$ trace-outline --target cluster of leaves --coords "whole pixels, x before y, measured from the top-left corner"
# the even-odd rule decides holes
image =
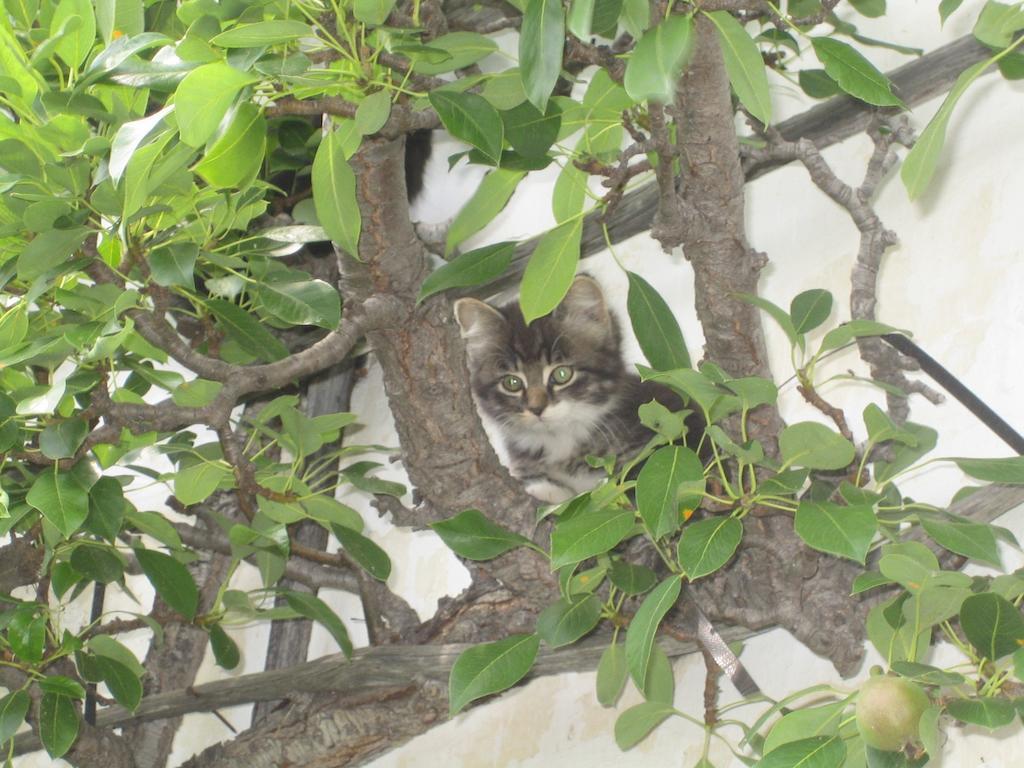
[[[251,558],[273,590],[290,550],[286,525],[308,518],[330,527],[352,559],[376,578],[387,578],[388,558],[360,533],[359,515],[334,500],[327,464],[340,455],[317,455],[352,419],[345,413],[309,419],[284,397],[243,421],[232,415],[227,378],[182,376],[170,358],[241,365],[281,362],[291,351],[276,331],[338,328],[342,314],[338,292],[292,259],[305,242],[330,238],[357,259],[361,226],[350,159],[368,135],[400,135],[410,114],[428,113],[470,146],[467,159],[494,167],[448,232],[449,253],[493,219],[528,172],[562,162],[552,203],[557,227],[543,237],[523,278],[522,303],[527,318],[539,317],[560,303],[576,269],[588,190],[586,165],[612,168],[627,137],[651,128],[651,110],[668,101],[691,53],[698,18],[714,25],[738,101],[763,124],[772,120],[765,61],[784,73],[789,63],[779,52],[811,50],[823,69],[800,71],[799,83],[809,94],[835,88],[875,105],[900,106],[887,80],[841,36],[868,45],[852,25],[826,13],[830,35],[815,34],[799,20],[822,12],[818,0],[793,0],[753,35],[731,15],[682,2],[678,13],[656,18],[645,0],[512,0],[522,17],[518,66],[466,73],[499,50],[494,38],[461,30],[431,37],[419,20],[419,4],[384,0],[257,2],[197,0],[4,1],[0,21],[0,370],[0,534],[38,542],[54,600],[2,598],[0,652],[26,675],[26,686],[0,700],[0,743],[6,742],[27,716],[29,690],[40,692],[39,733],[51,756],[63,755],[75,740],[83,683],[103,681],[119,704],[134,708],[141,694],[139,662],[99,626],[64,628],[60,607],[93,584],[121,584],[134,562],[178,618],[205,627],[219,662],[233,667],[239,654],[221,626],[226,621],[297,614],[322,620],[345,650],[350,647],[342,623],[317,599],[289,593],[288,608],[262,609],[261,597],[223,589],[212,609],[199,615],[198,590],[187,565],[195,556],[163,514],[136,508],[124,495],[138,473],[169,484],[183,505],[201,504],[215,492],[249,484],[256,506],[246,523],[220,518],[236,559]],[[810,469],[837,468],[853,448],[816,425],[793,425],[783,436],[783,465],[773,468],[757,445],[733,442],[715,422],[775,400],[770,382],[729,379],[712,365],[693,372],[680,335],[652,286],[631,274],[630,310],[644,346],[656,377],[691,397],[711,425],[701,442],[714,461],[672,443],[681,433],[679,417],[651,409],[644,414],[661,436],[634,464],[645,461],[635,482],[623,474],[557,515],[552,556],[564,572],[564,600],[543,619],[548,642],[565,642],[595,616],[619,617],[628,601],[655,594],[667,603],[683,582],[721,568],[740,540],[743,516],[758,503],[793,507],[809,545],[860,558],[874,535],[894,528],[876,515],[878,528],[827,533],[838,508],[880,508],[869,496],[796,498]],[[577,43],[613,38],[621,28],[637,42],[626,57],[596,71],[579,100],[557,93],[569,33]],[[457,257],[423,285],[422,297],[453,286],[483,284],[506,270],[513,245],[498,244]],[[1008,77],[1021,71],[1014,34],[1022,27],[1020,5],[987,4],[975,31]],[[663,662],[652,639],[662,614],[652,606],[622,665],[646,692],[664,702]],[[655,587],[657,577],[607,552],[638,529],[649,532],[672,575]],[[926,185],[954,102],[982,69],[967,72],[919,146],[911,193]],[[262,218],[280,187],[300,192],[307,173],[313,196],[290,209],[295,226],[271,226]],[[194,423],[247,431],[244,462],[229,458],[223,441],[199,443]],[[696,508],[711,497],[731,512],[686,522],[663,493],[670,485]],[[342,469],[342,481],[376,493],[401,491],[370,476],[373,465],[358,460]],[[309,98],[339,108],[325,136],[291,107]],[[135,460],[143,448],[172,459],[175,471],[156,475]],[[923,433],[889,435],[875,437],[915,450],[928,442]],[[885,11],[881,0],[854,3],[865,16]],[[53,673],[54,664],[71,659],[79,679]],[[964,531],[935,512],[933,529]],[[586,527],[611,515],[613,523],[598,535]],[[173,332],[174,341],[161,340],[153,322]],[[598,598],[600,584],[613,584],[612,598]],[[596,556],[591,574],[573,572]],[[960,4],[945,0],[944,18]]]
[[[920,51],[863,37],[854,25],[828,13],[825,20],[833,27],[830,35],[810,34],[814,26],[797,21],[822,11],[816,0],[789,3],[789,16],[765,17],[756,35],[726,12],[704,12],[698,8],[659,20],[651,17],[648,3],[641,0],[576,0],[566,9],[554,1],[525,3],[520,49],[521,71],[513,69],[461,79],[430,93],[429,100],[447,131],[470,145],[469,161],[494,166],[447,231],[446,256],[495,218],[528,173],[559,161],[562,167],[552,194],[552,212],[557,226],[541,236],[520,284],[520,300],[526,321],[548,314],[563,299],[576,271],[587,199],[595,197],[587,185],[587,164],[618,162],[627,126],[649,127],[651,107],[672,102],[679,77],[692,57],[695,19],[704,16],[715,26],[731,85],[741,106],[764,126],[773,122],[766,62],[785,77],[796,64],[798,85],[811,97],[822,98],[844,93],[874,106],[905,108],[886,76],[840,35],[864,45],[882,45],[911,55]],[[936,170],[950,117],[959,98],[982,73],[996,63],[1005,77],[1013,79],[1024,75],[1024,56],[1017,52],[1024,20],[1021,4],[1003,5],[992,0],[981,11],[973,34],[993,50],[993,56],[965,71],[906,159],[901,172],[909,197],[916,198],[926,190]],[[625,30],[637,40],[621,73],[599,68],[590,79],[581,99],[552,93],[561,64],[566,31],[583,40],[615,36],[616,30]],[[501,242],[458,255],[423,284],[421,299],[447,288],[486,284],[504,274],[511,260],[512,244]],[[885,14],[885,1],[853,3],[858,11],[871,18]],[[940,9],[943,22],[960,4],[953,2]],[[821,68],[802,64],[812,52]],[[594,199],[599,208],[608,204],[608,198]],[[482,45],[477,49],[481,58],[487,53]]]
[[[357,459],[364,446],[331,449],[354,415],[303,416],[296,396],[279,397],[250,417],[230,416],[233,402],[222,397],[228,380],[201,379],[173,364],[167,349],[140,332],[136,319],[172,316],[179,332],[192,327],[190,353],[231,366],[272,363],[290,355],[279,333],[294,328],[334,330],[340,323],[341,303],[336,288],[297,267],[291,257],[308,241],[325,239],[319,226],[259,226],[280,174],[308,173],[321,135],[305,120],[266,117],[271,80],[314,95],[361,94],[373,79],[349,60],[312,72],[310,58],[289,48],[299,39],[338,41],[332,36],[316,37],[322,8],[315,4],[61,1],[5,3],[0,13],[0,261],[0,535],[33,541],[43,553],[44,587],[33,600],[0,595],[0,650],[5,664],[24,673],[24,686],[0,699],[0,744],[6,745],[28,715],[51,757],[63,756],[76,740],[85,683],[104,682],[116,702],[131,710],[141,701],[143,668],[131,652],[103,629],[110,617],[83,627],[64,625],[64,607],[93,585],[115,585],[132,596],[126,574],[141,571],[171,612],[157,620],[141,612],[113,624],[149,627],[158,643],[164,621],[193,622],[207,631],[218,663],[236,667],[240,653],[222,625],[301,615],[322,622],[347,654],[352,648],[344,625],[322,600],[302,593],[286,593],[287,607],[267,609],[291,551],[287,525],[307,518],[335,534],[350,560],[383,581],[391,571],[387,555],[363,534],[360,515],[334,498],[337,485],[400,496],[403,487],[373,477],[376,463]],[[246,558],[260,569],[264,590],[251,594],[223,588],[213,605],[200,611],[199,590],[187,565],[197,558],[166,514],[137,508],[124,494],[147,479],[169,485],[182,506],[201,505],[215,492],[239,486],[239,460],[228,461],[224,445],[187,428],[212,422],[213,409],[222,409],[225,427],[248,434],[243,450],[256,504],[245,523],[211,511],[209,519],[229,541],[234,565]],[[149,465],[163,455],[174,469],[159,473]],[[28,702],[38,691],[39,709],[30,714]]]
[[[920,424],[895,425],[878,406],[869,405],[862,414],[868,440],[858,448],[833,428],[811,421],[788,425],[779,435],[777,460],[758,441],[745,438],[749,414],[760,406],[774,404],[779,391],[771,381],[758,378],[731,379],[710,362],[698,368],[640,368],[641,376],[670,386],[701,414],[707,426],[702,435],[686,435],[685,416],[653,402],[640,407],[639,418],[655,435],[640,454],[623,463],[593,456],[593,464],[609,471],[606,483],[548,512],[555,519],[548,549],[542,549],[471,510],[432,526],[459,556],[486,560],[520,545],[535,548],[557,574],[562,597],[539,615],[535,632],[468,649],[455,663],[450,680],[452,714],[478,698],[507,688],[528,673],[542,641],[553,649],[576,642],[608,621],[612,637],[597,669],[597,700],[612,707],[630,679],[645,701],[620,713],[614,733],[621,748],[630,748],[670,715],[694,718],[673,708],[672,670],[656,639],[659,629],[688,584],[711,575],[727,565],[743,539],[745,518],[757,508],[792,515],[795,532],[808,547],[868,567],[851,585],[853,595],[884,588],[888,597],[869,612],[866,633],[893,673],[928,688],[931,705],[922,713],[919,736],[906,756],[888,755],[886,765],[912,765],[923,753],[936,754],[940,713],[993,728],[1009,724],[1024,707],[1020,684],[1024,679],[1024,618],[1019,607],[1024,597],[1024,572],[989,579],[942,568],[933,548],[999,567],[999,540],[1017,546],[1012,534],[998,526],[972,521],[901,495],[897,484],[935,446],[936,432]],[[851,716],[854,694],[785,715],[763,738],[757,735],[775,714],[806,693],[773,704],[753,726],[727,718],[707,728],[738,727],[763,758],[741,758],[764,768],[861,765],[874,747],[864,745]],[[821,326],[832,312],[832,296],[821,289],[798,294],[788,311],[756,297],[746,297],[776,318],[790,338],[802,386],[820,386],[813,373],[824,357],[858,338],[897,331],[883,324],[852,321],[829,330],[812,353],[807,335]],[[974,479],[1024,484],[1024,459],[976,459],[948,458]],[[925,664],[936,633],[961,651],[970,673],[942,670]],[[659,571],[627,560],[623,544],[642,536],[663,564]],[[739,440],[732,439],[722,425],[738,424]],[[675,325],[671,314],[659,314],[660,326]]]

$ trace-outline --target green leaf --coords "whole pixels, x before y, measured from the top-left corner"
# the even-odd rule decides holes
[[[848,440],[833,430],[816,422],[800,422],[789,426],[782,432],[779,439],[780,451],[785,462],[797,466],[823,470],[837,470],[847,466],[855,459],[855,448]]]
[[[113,659],[129,669],[138,677],[143,676],[145,670],[133,653],[124,645],[112,637],[105,635],[96,635],[88,639],[88,648],[93,654]]]
[[[381,581],[386,581],[391,571],[391,562],[386,552],[374,542],[353,529],[340,525],[332,524],[331,529],[348,555],[371,576]]]
[[[1017,52],[1011,52],[1000,58],[997,63],[1000,73],[1006,80],[1014,81],[1024,79],[1024,54]]]
[[[17,690],[12,692],[0,699],[0,744],[6,743],[17,731],[23,723],[28,712],[31,701],[29,694],[24,690]]]
[[[183,286],[191,290],[195,289],[194,278],[196,262],[199,250],[197,245],[193,243],[175,243],[170,245],[150,250],[146,257],[149,263],[151,279],[157,284],[164,287],[179,285]]]
[[[797,334],[794,324],[788,313],[784,310],[768,300],[752,294],[738,293],[736,297],[768,313],[778,324],[782,329],[793,347],[799,346],[803,348],[805,342],[802,336]]]
[[[228,335],[250,354],[266,362],[273,362],[287,356],[289,350],[251,314],[232,302],[216,298],[204,299],[204,306],[214,315],[224,328]]]
[[[843,765],[846,757],[846,746],[838,736],[818,736],[789,742],[782,745],[767,754],[755,764],[754,768],[835,768]]]
[[[1006,699],[998,698],[983,698],[981,699],[955,699],[949,702],[946,707],[947,712],[955,718],[964,722],[983,726],[992,731],[1010,724],[1015,719],[1016,711],[1012,702]]]
[[[767,755],[782,745],[810,737],[837,735],[847,704],[846,700],[820,706],[796,710],[788,713],[775,723],[764,742],[763,753]]]
[[[815,54],[824,67],[827,74],[847,93],[869,104],[880,106],[894,106],[906,109],[906,105],[892,93],[892,85],[886,76],[858,52],[846,43],[828,37],[812,37],[811,41]]]
[[[962,675],[955,672],[950,672],[930,665],[910,662],[902,661],[893,663],[891,670],[901,676],[926,685],[945,686],[952,686],[964,683],[967,679]]]
[[[19,302],[0,314],[0,351],[13,348],[20,344],[26,337],[28,333],[27,305],[23,302]]]
[[[191,574],[185,566],[170,556],[158,551],[135,548],[134,553],[144,573],[154,587],[158,595],[173,609],[190,621],[195,617],[199,600],[199,591]]]
[[[314,32],[308,24],[302,22],[290,20],[272,20],[238,25],[213,37],[209,40],[209,44],[225,48],[240,48],[268,46],[291,41],[303,37],[314,37]]]
[[[566,295],[573,281],[579,259],[583,219],[577,218],[544,233],[530,257],[522,278],[520,289],[520,305],[525,321],[528,323],[553,311]]]
[[[1024,619],[1019,608],[1001,596],[989,592],[968,597],[963,603],[960,610],[960,623],[967,638],[979,653],[990,660],[995,661],[1020,649],[1024,644]]]
[[[346,466],[341,472],[344,478],[355,487],[368,493],[389,495],[399,498],[405,493],[405,487],[400,483],[369,476],[369,472],[381,465],[371,461],[364,461]]]
[[[828,317],[832,309],[833,297],[829,291],[821,289],[814,289],[800,293],[791,301],[790,314],[795,330],[799,334],[805,333],[821,325]]]
[[[231,472],[223,463],[217,462],[200,461],[176,472],[174,482],[174,493],[179,502],[186,506],[200,503],[209,497],[219,486],[221,482],[231,477]]]
[[[529,539],[506,529],[490,521],[478,510],[470,509],[446,520],[429,525],[457,555],[472,560],[488,560],[517,547],[529,544]]]
[[[207,150],[203,158],[193,169],[198,174],[210,185],[215,188],[244,187],[254,178],[262,165],[266,147],[267,125],[260,108],[252,104],[244,103],[239,105],[226,129]]]
[[[386,124],[391,112],[391,97],[388,91],[381,90],[367,96],[360,101],[354,119],[356,128],[361,135],[366,136],[374,134]]]
[[[939,545],[955,553],[1001,568],[1002,564],[997,541],[993,528],[989,525],[975,522],[954,516],[936,516],[919,513],[919,520],[925,532]]]
[[[449,683],[449,698],[450,714],[454,716],[473,700],[507,689],[524,677],[532,666],[539,648],[540,638],[536,635],[517,634],[500,641],[475,646],[464,651],[458,658],[452,668]]]
[[[143,691],[142,684],[139,676],[128,667],[116,660],[103,656],[97,656],[95,662],[101,676],[102,681],[106,684],[114,698],[120,705],[131,711],[135,710],[141,700]]]
[[[851,0],[851,5],[861,14],[869,18],[877,18],[885,15],[886,11],[886,0]]]
[[[541,112],[546,112],[547,103],[561,70],[565,35],[565,20],[561,0],[526,0],[519,40],[519,59],[521,75],[528,100]]]
[[[87,423],[81,419],[69,419],[45,427],[39,435],[39,448],[45,457],[52,459],[72,458],[90,430]]]
[[[409,51],[408,55],[413,64],[414,71],[419,74],[434,75],[450,72],[467,67],[497,51],[498,47],[495,41],[484,35],[475,32],[457,31],[432,39],[424,55],[417,55],[415,51]]]
[[[574,599],[562,599],[544,609],[537,618],[536,632],[550,647],[555,648],[573,643],[591,631],[601,619],[602,601],[597,597],[591,594]]]
[[[429,99],[445,127],[452,136],[462,140],[476,148],[494,165],[499,164],[504,136],[504,127],[501,117],[495,108],[481,96],[471,93],[462,93],[444,90],[436,90],[430,92]]]
[[[596,673],[596,696],[599,703],[605,707],[613,707],[624,689],[628,674],[624,645],[618,641],[609,645],[602,654]]]
[[[770,124],[772,115],[771,102],[764,62],[757,46],[740,23],[728,11],[716,11],[706,15],[716,27],[729,80],[740,101],[750,113],[765,125]]]
[[[906,422],[902,427],[903,431],[911,434],[916,441],[916,445],[904,444],[897,444],[892,452],[892,461],[887,463],[880,463],[876,465],[876,482],[881,483],[887,482],[897,474],[915,463],[935,447],[937,440],[937,432],[932,428],[910,422]]]
[[[684,529],[678,545],[677,557],[680,564],[684,569],[690,582],[716,571],[728,562],[736,550],[742,538],[743,524],[738,520],[724,515],[703,520],[687,525]]]
[[[670,705],[674,702],[675,686],[674,674],[671,662],[662,648],[656,642],[652,645],[650,660],[646,678],[643,685],[638,687],[646,701]]]
[[[417,302],[421,302],[432,295],[454,288],[484,285],[500,277],[506,270],[511,262],[515,247],[515,242],[502,242],[486,246],[461,254],[429,275],[421,286]],[[503,173],[496,171],[492,173]]]
[[[358,531],[363,530],[363,521],[358,512],[354,509],[338,501],[329,495],[318,495],[305,499],[302,503],[309,517],[321,522],[332,523]]]
[[[652,367],[659,370],[668,370],[693,367],[682,333],[673,313],[658,291],[638,274],[627,271],[629,285],[627,309],[632,327],[642,350]]]
[[[658,725],[675,712],[672,706],[657,702],[647,701],[629,708],[620,714],[616,721],[614,730],[616,743],[621,750],[627,750],[641,741]]]
[[[910,592],[915,593],[919,592],[924,584],[930,579],[938,568],[932,568],[910,555],[901,553],[891,553],[887,547],[879,561],[880,572],[891,581],[898,583]]]
[[[193,147],[201,147],[213,136],[223,118],[241,90],[258,79],[251,75],[221,62],[213,62],[194,69],[179,84],[175,94],[175,111],[181,141]]]
[[[322,600],[314,595],[308,593],[288,590],[282,590],[281,594],[285,597],[289,607],[297,613],[322,625],[333,637],[346,657],[351,658],[353,651],[353,647],[347,631],[342,621],[330,607]]]
[[[235,669],[239,664],[241,659],[239,647],[235,642],[225,631],[220,624],[212,624],[208,629],[211,647],[216,663],[224,669],[229,670]]]
[[[674,101],[679,78],[688,63],[693,51],[693,22],[690,16],[673,15],[645,32],[635,46],[627,64],[623,82],[626,91],[635,102],[651,101],[669,104]]]
[[[681,591],[681,576],[673,575],[666,579],[648,594],[631,621],[626,636],[625,649],[627,661],[631,677],[638,687],[643,688],[647,678],[655,636],[662,619],[675,604]]]
[[[856,338],[876,336],[892,333],[902,333],[900,330],[882,323],[868,320],[853,320],[840,325],[827,333],[823,339],[821,347],[818,354],[847,345]]]
[[[871,507],[862,505],[842,506],[828,502],[801,501],[798,507],[794,523],[796,532],[807,545],[817,550],[845,557],[864,565],[867,552],[878,528],[877,521]]]
[[[259,286],[259,298],[265,309],[279,319],[291,325],[313,325],[332,330],[338,327],[341,316],[341,304],[338,290],[322,280],[298,280],[289,282],[262,282]]]
[[[451,253],[462,241],[484,228],[505,206],[521,180],[526,174],[522,171],[514,171],[500,168],[491,171],[484,177],[474,194],[459,211],[448,230],[445,251],[446,255]]]
[[[651,533],[657,539],[674,532],[683,521],[683,510],[694,510],[703,498],[705,481],[703,464],[693,450],[680,446],[667,446],[658,450],[647,460],[639,474],[636,487],[637,505],[640,514]]]
[[[590,37],[596,0],[573,0],[566,20],[567,30],[581,40],[585,40]]]
[[[772,381],[758,377],[747,377],[739,379],[731,379],[724,382],[724,386],[735,393],[739,398],[744,409],[750,410],[760,405],[776,403],[778,395],[778,389]]]
[[[646,566],[632,564],[622,560],[614,560],[608,572],[609,579],[615,587],[627,595],[637,595],[645,593],[654,586],[657,581],[656,573]]]
[[[559,519],[551,536],[551,565],[553,569],[579,562],[588,558],[609,551],[634,529],[634,514],[628,510],[612,508],[613,509],[586,509],[568,519]]]
[[[85,689],[80,682],[64,675],[49,675],[38,680],[39,687],[42,691],[47,692],[77,700],[85,699],[86,693]]]
[[[908,622],[901,609],[909,596],[904,594],[882,604],[874,606],[869,612],[866,627],[869,639],[888,664],[906,660],[914,661],[922,655],[929,646],[931,631],[930,627],[922,631]]]
[[[95,42],[96,22],[92,3],[88,0],[61,0],[54,11],[50,23],[50,34],[54,36],[63,28],[64,34],[54,47],[54,52],[71,68],[78,69],[84,61]]]
[[[841,93],[841,89],[823,69],[802,69],[798,74],[798,82],[802,90],[809,96],[816,99],[826,99]]]
[[[313,197],[318,221],[324,227],[331,239],[354,258],[359,259],[358,245],[361,226],[361,215],[356,198],[355,175],[346,159],[342,137],[339,131],[335,130],[327,133],[322,139],[315,156],[312,169],[312,179]]]
[[[549,103],[545,112],[541,112],[527,100],[511,109],[501,112],[506,137],[516,152],[527,157],[543,157],[556,139],[561,125],[561,109],[556,102]]]
[[[19,280],[29,282],[61,265],[73,253],[80,247],[90,233],[86,228],[78,227],[65,230],[51,230],[38,234],[21,252],[17,259],[17,275]]]
[[[1024,483],[1024,455],[1006,458],[990,459],[956,458],[952,459],[962,471],[974,478],[988,482],[1019,485]]]
[[[562,224],[581,213],[587,196],[588,184],[588,175],[568,161],[558,175],[552,196],[552,211],[557,224]]]
[[[964,1],[962,0],[941,0],[939,7],[940,21],[944,24],[948,17],[958,9]]]
[[[935,172],[945,138],[947,128],[954,108],[967,89],[992,64],[990,59],[973,65],[960,74],[939,109],[922,132],[904,161],[900,171],[901,178],[911,200],[918,198],[928,186]]]
[[[80,726],[77,712],[72,699],[63,695],[47,692],[42,695],[40,703],[38,728],[41,742],[51,758],[56,759],[66,754],[76,740]]]
[[[42,661],[45,648],[46,630],[46,616],[36,616],[31,606],[24,606],[16,610],[7,624],[7,634],[6,639],[14,653],[15,657],[27,662],[38,663]]]
[[[395,5],[396,0],[354,0],[352,7],[353,13],[357,20],[369,25],[376,26],[383,25],[390,14]]]
[[[194,379],[178,385],[172,393],[172,400],[177,406],[201,408],[213,402],[223,389],[223,384],[205,379]]]
[[[82,525],[88,514],[88,489],[81,482],[78,476],[70,472],[60,472],[55,465],[52,470],[48,469],[37,476],[25,499],[29,505],[40,512],[65,538],[69,538]]]
[[[983,7],[972,32],[975,38],[984,44],[996,48],[1004,48],[1010,45],[1015,34],[1024,28],[1024,10],[1019,3],[1004,4],[999,2],[989,1]]]
[[[74,569],[91,581],[107,584],[120,580],[124,572],[124,564],[115,551],[97,543],[78,545],[71,554],[70,563]]]
[[[592,22],[592,34],[610,39],[615,37],[623,5],[623,0],[596,0]]]

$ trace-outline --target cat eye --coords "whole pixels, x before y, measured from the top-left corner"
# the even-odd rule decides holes
[[[507,375],[502,378],[500,383],[503,389],[511,393],[515,393],[521,391],[524,385],[522,380],[519,376],[511,375]]]
[[[568,366],[558,366],[551,372],[550,379],[554,384],[563,385],[569,382],[573,378],[574,372],[572,367]]]

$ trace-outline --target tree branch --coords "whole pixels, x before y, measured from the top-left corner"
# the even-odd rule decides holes
[[[960,73],[972,65],[989,57],[992,53],[969,35],[887,73],[895,90],[908,106],[913,107],[948,91]],[[863,132],[868,126],[877,109],[847,96],[837,96],[777,125],[778,133],[787,140],[809,139],[820,150]],[[654,181],[624,195],[614,213],[604,220],[602,210],[594,211],[586,216],[583,229],[581,257],[598,253],[607,247],[604,231],[606,225],[612,243],[618,243],[650,229],[657,207],[659,191]],[[502,279],[486,286],[488,295],[515,286],[540,238],[536,236],[521,243],[516,248],[512,263]],[[744,178],[748,182],[790,162],[775,158],[748,158],[743,161]]]

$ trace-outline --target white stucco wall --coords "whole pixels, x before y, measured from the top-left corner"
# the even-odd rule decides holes
[[[1024,85],[989,75],[964,98],[951,125],[949,141],[934,188],[920,202],[910,203],[894,173],[883,185],[875,207],[887,226],[898,233],[901,244],[888,253],[880,277],[878,320],[913,331],[916,340],[1012,424],[1024,430],[1024,400],[1019,382],[1024,375],[1024,256],[1019,229],[1024,202]],[[703,731],[675,717],[633,750],[621,754],[611,735],[617,712],[640,700],[628,691],[615,711],[602,709],[594,700],[594,674],[574,674],[538,680],[463,714],[372,763],[375,768],[419,768],[423,766],[529,768],[588,766],[694,766],[703,748]],[[827,287],[838,301],[832,320],[848,319],[849,274],[857,247],[857,233],[844,212],[812,188],[803,169],[791,165],[747,185],[748,240],[772,260],[761,281],[762,294],[784,307],[800,290]],[[370,534],[391,554],[395,569],[389,584],[426,619],[441,596],[457,594],[466,584],[465,570],[433,534],[397,529],[377,517],[367,498],[345,499],[365,513]],[[845,686],[830,665],[779,629],[748,641],[741,657],[767,694],[779,697],[826,678]],[[638,236],[615,249],[623,263],[656,283],[676,310],[692,353],[699,357],[703,336],[693,310],[692,276],[680,253],[664,254],[648,236]],[[889,2],[889,16],[878,22],[856,20],[864,33],[928,49],[967,33],[977,0],[968,0],[942,31],[933,2]],[[912,418],[940,429],[940,442],[933,455],[1008,456],[1009,450],[954,401],[934,406],[915,397]],[[995,740],[976,729],[952,730],[941,765],[950,768],[1024,766],[1024,736],[1019,725]],[[533,234],[550,224],[550,174],[521,189],[501,218],[473,241],[479,243]],[[436,148],[427,196],[415,209],[423,220],[445,219],[470,192],[475,170],[443,179],[447,150]],[[355,392],[352,409],[366,421],[359,442],[398,445],[382,398],[380,372],[373,364]],[[189,715],[178,736],[170,765],[176,765],[201,748],[232,736],[212,715]],[[932,468],[902,485],[904,491],[927,501],[944,504],[964,481],[956,470]],[[702,659],[691,656],[675,662],[677,708],[700,716],[704,674]],[[859,180],[871,145],[858,137],[824,153],[848,182]],[[588,260],[583,267],[602,281],[614,306],[624,315],[625,277],[605,253]],[[865,436],[857,415],[868,400],[882,401],[876,390],[844,383],[825,390],[826,397],[848,407],[855,434]],[[232,633],[243,648],[243,663],[233,675],[260,670],[269,628],[258,626]],[[358,601],[350,595],[329,595],[358,644],[365,644]],[[792,85],[779,80],[774,91],[778,120],[804,110],[807,102]],[[786,379],[790,357],[784,336],[766,319],[772,365],[779,380]],[[790,385],[783,395],[782,412],[789,421],[822,418],[797,398]],[[315,628],[310,659],[339,650],[324,631]],[[870,49],[872,60],[885,71],[907,59],[884,49]],[[741,766],[717,740],[710,751],[715,766]],[[221,711],[240,731],[248,726],[250,706]],[[1024,539],[1024,511],[1018,510],[1000,521]],[[920,129],[938,106],[938,100],[913,110],[912,121]],[[42,752],[15,761],[19,768],[54,765]],[[835,372],[865,368],[850,354],[833,362]],[[245,566],[236,578],[238,585],[258,586],[253,570]],[[199,681],[226,676],[207,658]],[[1024,564],[1020,552],[1004,549],[1008,569]],[[141,590],[142,606],[126,604],[125,609],[144,611],[152,597]],[[404,480],[400,467],[391,464],[383,476]],[[736,700],[736,693],[725,683],[721,702]],[[87,595],[68,614],[87,611]],[[144,640],[140,633],[134,648],[142,656]],[[627,354],[640,359],[635,343]]]

